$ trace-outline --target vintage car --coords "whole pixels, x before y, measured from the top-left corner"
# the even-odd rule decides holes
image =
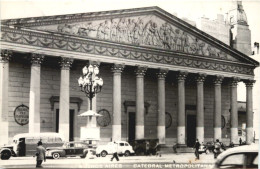
[[[89,148],[89,144],[82,142],[66,142],[60,147],[47,147],[46,150],[46,157],[48,158],[59,159],[61,157],[79,156],[82,158],[85,158],[87,154],[87,153],[91,151],[93,154],[94,150],[93,148]]]
[[[124,141],[115,141],[115,143],[114,142],[110,142],[106,145],[99,145],[96,149],[96,153],[97,157],[101,157],[100,156],[104,157],[109,154],[113,154],[113,149],[114,144],[116,143],[118,147],[117,152],[120,155],[128,156],[132,154],[134,154],[134,152],[133,148],[128,142]]]
[[[138,139],[131,141],[130,145],[131,144],[134,148],[135,154],[138,155],[152,155],[150,154],[155,155],[157,153],[158,149],[158,144],[156,144],[160,141],[157,139]]]
[[[8,160],[11,156],[15,157],[30,156],[34,156],[35,154],[36,149],[38,141],[42,141],[44,147],[53,146],[59,146],[63,145],[64,141],[64,136],[58,133],[46,132],[48,133],[24,133],[18,134],[13,137],[12,144],[10,145],[5,145],[0,147],[0,155],[2,160]]]
[[[229,149],[220,154],[217,158],[214,168],[258,168],[258,158],[259,144],[253,144],[251,145],[246,145]]]

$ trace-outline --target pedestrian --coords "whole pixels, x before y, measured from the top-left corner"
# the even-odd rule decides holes
[[[43,167],[41,165],[44,159],[44,163],[46,160],[46,155],[45,157],[46,149],[42,146],[42,142],[40,141],[36,144],[38,145],[36,149],[36,157],[37,155],[36,160],[37,164],[36,162],[36,167],[41,167],[39,168]]]
[[[240,137],[239,142],[240,147],[242,144],[242,139]]]
[[[214,146],[214,156],[215,160],[217,157],[221,152],[220,148],[221,150],[221,142],[220,144],[219,139],[216,139],[216,142]]]
[[[112,148],[113,154],[113,155],[111,159],[112,162],[115,157],[117,161],[119,161],[118,152],[117,154],[118,148],[118,146],[116,142],[115,141]]]
[[[199,160],[199,152],[200,144],[198,139],[197,138],[194,146],[195,150],[195,154],[196,158],[195,160]]]
[[[161,156],[161,150],[160,152],[161,147],[158,140],[157,142],[156,140],[156,144],[154,149],[155,149],[156,156],[162,157]]]

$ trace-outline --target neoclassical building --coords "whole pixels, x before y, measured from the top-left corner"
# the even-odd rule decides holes
[[[97,124],[100,128],[100,142],[107,142],[111,140],[130,140],[146,138],[158,138],[162,144],[171,145],[176,144],[192,146],[196,138],[203,142],[219,139],[223,141],[238,143],[237,83],[241,81],[245,82],[247,90],[246,127],[248,143],[252,142],[253,133],[252,91],[254,80],[254,69],[260,64],[253,59],[171,14],[157,7],[142,8],[51,16],[3,20],[1,22],[0,96],[1,138],[1,143],[7,143],[15,134],[27,132],[62,132],[67,140],[80,140],[80,127],[86,126],[86,118],[77,116],[83,111],[89,110],[89,100],[78,86],[77,80],[82,73],[82,68],[89,64],[95,64],[99,66],[100,74],[104,81],[102,91],[94,98],[93,109],[104,116],[96,118]]]

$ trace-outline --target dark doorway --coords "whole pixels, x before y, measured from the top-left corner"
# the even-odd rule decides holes
[[[135,124],[136,120],[135,122],[135,116],[136,116],[134,112],[129,112],[129,118],[128,133],[128,141],[136,140],[135,139]]]
[[[193,147],[195,143],[196,139],[196,115],[187,115],[187,146],[189,147]]]
[[[70,109],[69,120],[69,139],[70,141],[74,141],[74,111],[75,113],[74,109]],[[56,109],[56,131],[58,134],[59,130],[59,109]]]
[[[60,132],[59,131],[59,109],[56,109],[56,133]]]
[[[74,141],[74,110],[71,109],[70,111],[69,126],[70,126],[69,129],[69,139],[70,141]]]

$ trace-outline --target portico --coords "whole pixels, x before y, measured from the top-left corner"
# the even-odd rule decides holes
[[[53,76],[58,76],[58,88],[52,87],[50,90],[60,96],[59,103],[59,132],[64,134],[67,140],[69,139],[68,131],[69,127],[70,97],[79,97],[84,100],[79,109],[87,109],[88,102],[75,87],[74,79],[79,75],[79,67],[92,61],[100,62],[100,75],[105,78],[103,92],[97,96],[95,110],[105,109],[110,113],[101,120],[111,122],[106,126],[101,124],[101,140],[107,141],[111,140],[128,140],[127,127],[128,112],[124,112],[123,101],[134,101],[132,112],[135,116],[135,139],[152,138],[158,138],[161,144],[173,144],[172,141],[184,146],[187,142],[187,134],[186,105],[191,105],[195,107],[196,117],[196,137],[202,142],[215,139],[222,139],[224,134],[221,127],[221,116],[231,123],[230,128],[224,128],[231,142],[238,143],[237,128],[236,83],[240,80],[245,81],[247,85],[248,113],[247,117],[248,143],[252,140],[252,82],[254,78],[253,70],[258,63],[241,53],[218,41],[181,20],[157,7],[135,9],[122,11],[110,11],[106,15],[98,13],[69,16],[57,16],[41,21],[42,18],[32,18],[33,21],[17,20],[2,21],[2,33],[1,44],[3,51],[11,51],[16,53],[16,58],[25,53],[31,56],[37,55],[45,56],[40,65],[31,64],[29,106],[30,113],[29,132],[40,132],[53,129],[45,122],[54,123],[48,116],[52,113],[46,102],[53,94],[39,89],[46,87],[50,83]],[[1,81],[8,81],[8,70],[6,66],[1,67]],[[166,122],[169,117],[164,115],[168,111],[172,119],[170,127],[166,129]],[[43,63],[46,58],[53,60],[57,68]],[[18,131],[10,131],[4,135],[9,137]],[[1,91],[9,87],[5,83],[1,85]],[[222,88],[231,93],[223,96]],[[8,96],[3,93],[0,100],[5,100]],[[51,73],[42,75],[42,68]],[[1,111],[1,117],[6,116],[6,111]],[[230,105],[222,105],[224,99]],[[145,101],[150,104],[149,108],[145,107]],[[190,95],[186,88],[196,95]],[[84,119],[80,119],[79,126],[83,123]],[[16,27],[16,23],[21,23],[21,27]],[[1,101],[0,108],[6,105]],[[157,34],[153,34],[151,30],[156,30]],[[75,24],[81,21],[81,26]],[[6,56],[1,53],[1,59]],[[131,23],[134,29],[130,29]],[[221,83],[225,80],[225,86]],[[26,128],[22,129],[27,132]]]

